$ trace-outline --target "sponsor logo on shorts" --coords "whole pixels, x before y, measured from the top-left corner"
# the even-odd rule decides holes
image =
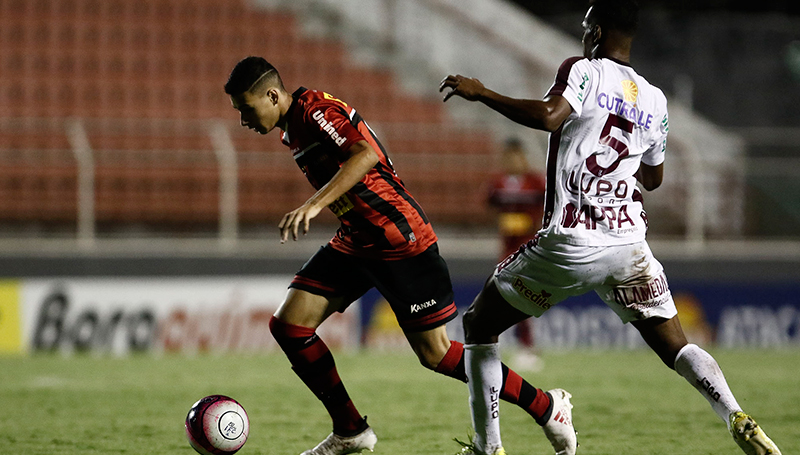
[[[512,284],[513,288],[521,295],[543,309],[548,309],[552,306],[549,302],[549,298],[553,295],[543,290],[539,293],[538,293],[526,286],[520,278],[516,278]]]
[[[437,303],[434,298],[430,300],[425,302],[421,304],[412,304],[411,307],[411,312],[412,314],[422,310],[436,305]]]
[[[667,302],[670,295],[668,284],[665,275],[662,273],[657,276],[645,284],[629,286],[619,286],[613,289],[614,298],[617,304],[631,308],[650,308],[660,306]]]

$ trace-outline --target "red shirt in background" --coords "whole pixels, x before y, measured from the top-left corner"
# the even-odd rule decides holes
[[[501,259],[518,250],[519,246],[530,240],[541,227],[543,212],[545,185],[545,177],[533,172],[521,174],[506,174],[494,176],[490,182],[488,197],[488,203],[499,210],[499,229],[502,241]]]

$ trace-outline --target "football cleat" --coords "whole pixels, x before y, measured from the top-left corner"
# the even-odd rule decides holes
[[[474,448],[470,448],[464,447],[455,455],[489,455]],[[498,448],[492,455],[506,455],[506,451],[502,448]]]
[[[570,401],[571,394],[562,389],[553,389],[548,391],[553,401],[552,413],[550,418],[542,428],[546,436],[555,450],[556,455],[575,455],[577,448],[577,433],[574,428],[572,421],[572,410],[573,406]]]
[[[492,454],[488,454],[478,449],[474,443],[471,435],[470,434],[468,443],[462,441],[457,438],[453,440],[463,447],[455,455],[506,455],[505,449],[501,447],[495,450]]]
[[[753,418],[743,412],[735,412],[729,416],[729,427],[734,440],[747,455],[781,455],[781,452],[777,446],[766,434]]]
[[[479,450],[472,445],[470,446],[464,446],[460,451],[455,454],[458,455],[506,455],[505,451],[502,447],[495,450],[492,454],[488,454]]]
[[[505,451],[502,447],[498,449],[492,454],[487,454],[478,450],[474,448],[470,448],[464,447],[461,451],[456,454],[459,455],[506,455]]]
[[[369,427],[359,434],[351,437],[344,437],[331,433],[328,437],[315,447],[302,453],[301,455],[341,455],[355,453],[360,453],[365,449],[372,452],[377,441],[377,437],[371,427]]]

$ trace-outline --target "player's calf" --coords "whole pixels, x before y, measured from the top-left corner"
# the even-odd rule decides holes
[[[298,376],[323,404],[331,417],[334,432],[343,436],[352,436],[363,432],[367,426],[352,401],[338,373],[333,356],[328,348],[313,329],[286,323],[273,316],[269,325],[271,332],[291,363],[293,370]]]

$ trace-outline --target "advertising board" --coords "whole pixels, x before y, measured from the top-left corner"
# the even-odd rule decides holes
[[[276,350],[277,346],[269,330],[269,320],[285,297],[291,276],[269,276],[238,278],[70,278],[21,280],[18,284],[19,307],[21,311],[21,350],[75,352],[97,352],[119,354],[149,351],[161,353],[226,352],[252,352]],[[360,339],[357,304],[345,314],[334,314],[319,331],[327,343],[335,347],[355,347]]]

